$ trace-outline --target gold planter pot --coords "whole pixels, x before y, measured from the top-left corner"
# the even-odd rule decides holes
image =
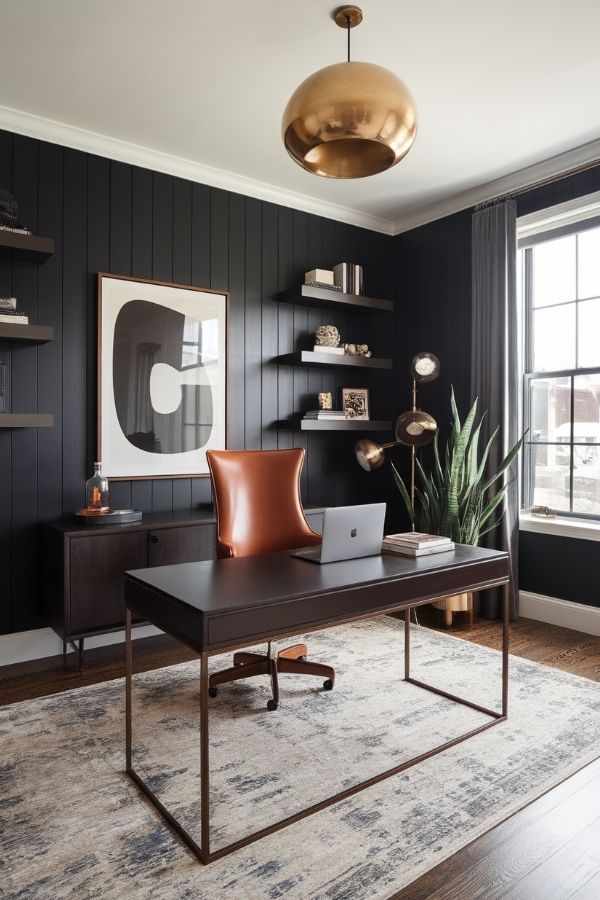
[[[474,615],[474,596],[472,592],[467,592],[450,596],[433,602],[433,604],[436,608],[444,611],[445,615],[445,623],[446,627],[452,627],[453,621],[453,616],[455,612],[469,612],[470,624],[473,625]]]

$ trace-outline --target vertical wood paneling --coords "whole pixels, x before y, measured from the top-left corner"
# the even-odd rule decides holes
[[[293,268],[293,210],[279,207],[278,212],[278,292],[286,289],[285,285],[293,284],[294,273]],[[293,367],[285,366],[278,370],[278,418],[281,423],[291,417],[295,411],[293,391]],[[278,350],[279,356],[294,351],[294,308],[286,303],[278,305]],[[294,432],[281,426],[278,431],[277,449],[291,448],[294,444]]]
[[[244,326],[244,448],[250,450],[261,448],[262,416],[262,347],[261,340],[262,310],[261,299],[262,277],[261,267],[262,263],[261,245],[262,239],[262,202],[248,198],[245,202],[245,293]]]
[[[62,478],[62,306],[63,254],[62,250],[63,216],[63,151],[61,147],[49,144],[39,144],[39,197],[38,226],[40,233],[50,236],[55,240],[56,252],[45,265],[37,269],[38,287],[38,321],[55,327],[55,341],[40,346],[38,350],[38,369],[37,402],[39,411],[54,414],[54,428],[39,429],[38,438],[38,516],[43,521],[61,518],[63,489]]]
[[[10,632],[12,611],[11,606],[11,544],[12,522],[11,477],[12,443],[10,430],[0,430],[0,633]],[[12,183],[12,160],[13,144],[12,135],[0,131],[0,184],[10,190]],[[12,296],[12,267],[9,261],[0,259],[0,296]],[[0,343],[0,359],[7,367],[7,383],[10,384],[11,361],[12,357],[10,344]]]
[[[142,169],[134,168],[132,175],[132,275],[142,278],[152,278],[153,226],[153,184],[152,173]]]
[[[232,449],[244,449],[245,429],[244,382],[245,372],[245,291],[245,209],[246,199],[240,195],[230,194],[228,208],[228,275],[229,297],[228,339],[229,354],[228,377],[228,438]]]
[[[97,288],[97,273],[109,271],[110,261],[110,161],[92,155],[88,161],[88,182],[87,186],[88,204],[87,229],[87,343],[86,366],[86,397],[87,401],[86,416],[87,423],[86,436],[86,471],[91,474],[93,461],[98,458],[97,427],[97,323],[98,311]]]
[[[275,298],[278,288],[278,208],[271,203],[263,203],[261,246],[262,271],[262,303],[261,310],[262,402],[261,415],[262,449],[277,449],[277,430],[274,424],[278,418],[278,368],[273,361],[278,355],[278,304]]]
[[[335,222],[165,175],[0,132],[0,182],[16,193],[26,224],[56,240],[56,255],[42,267],[0,261],[0,294],[16,293],[32,320],[55,326],[57,339],[49,345],[14,350],[0,345],[0,358],[9,363],[13,384],[13,409],[48,411],[56,415],[55,429],[9,431],[0,428],[0,632],[42,625],[38,576],[39,522],[70,515],[84,503],[84,484],[96,455],[97,273],[103,271],[230,291],[229,393],[230,447],[255,448],[306,446],[307,458],[302,481],[303,498],[313,504],[348,502],[360,498],[350,435],[302,435],[289,428],[278,428],[276,423],[315,405],[318,390],[331,388],[338,403],[340,386],[350,375],[338,371],[277,366],[276,356],[310,344],[317,325],[331,320],[331,314],[278,303],[275,295],[302,282],[306,269],[346,260],[356,260],[371,270],[393,239],[340,226]],[[110,492],[113,506],[132,506],[145,512],[195,508],[212,500],[209,478],[113,481]],[[379,273],[382,296],[392,296],[392,283]],[[355,337],[371,326],[358,316]],[[347,335],[347,317],[340,316],[339,325]]]
[[[173,224],[172,215],[173,193],[173,177],[160,173],[154,173],[153,178],[153,239],[152,262],[152,277],[156,280],[168,282],[172,281],[173,265]]]
[[[12,492],[11,591],[13,599],[12,626],[14,630],[26,630],[40,625],[39,568],[31,563],[39,553],[39,536],[37,524],[38,475],[37,470],[38,434],[36,429],[17,429],[12,432],[12,455],[11,484]],[[38,200],[38,145],[36,141],[15,135],[13,150],[13,192],[18,199],[21,221],[35,232],[37,228]],[[11,395],[13,412],[37,410],[37,369],[38,347],[21,347],[13,351],[11,371]],[[22,261],[13,263],[13,293],[17,298],[19,306],[33,322],[37,322],[37,269]]]
[[[175,283],[187,285],[192,283],[192,184],[176,177],[173,181],[172,208],[172,278]]]
[[[87,220],[87,157],[82,153],[65,149],[64,158],[63,270],[62,303],[63,356],[62,363],[63,428],[62,443],[63,516],[82,507],[85,501],[83,486],[86,475],[85,424],[87,412],[86,403],[86,306],[88,271],[86,226]]]

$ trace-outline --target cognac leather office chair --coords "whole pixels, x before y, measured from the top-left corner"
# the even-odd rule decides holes
[[[261,451],[208,451],[207,456],[213,487],[217,517],[217,554],[220,559],[264,554],[319,544],[322,537],[309,527],[302,508],[299,485],[305,450],[300,449]],[[326,691],[333,688],[335,673],[332,667],[307,661],[307,645],[299,644],[282,650],[273,658],[269,642],[266,655],[252,652],[238,652],[234,654],[232,667],[212,674],[209,680],[209,696],[217,695],[217,685],[258,675],[270,675],[273,694],[267,705],[270,710],[277,709],[279,698],[278,675],[284,673],[314,675],[326,679],[323,686]]]

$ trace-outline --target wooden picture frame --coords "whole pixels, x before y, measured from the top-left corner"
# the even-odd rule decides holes
[[[367,422],[370,418],[369,388],[342,388],[342,407],[344,411],[346,419],[363,420]]]
[[[206,450],[227,448],[227,351],[228,293],[206,289],[105,273],[98,273],[98,456],[106,476],[114,480],[192,477],[209,476]]]

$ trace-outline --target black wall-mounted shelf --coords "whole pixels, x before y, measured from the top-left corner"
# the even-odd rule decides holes
[[[299,289],[282,293],[277,296],[278,301],[326,309],[355,310],[361,312],[394,312],[394,303],[389,300],[369,297],[302,285]]]
[[[312,431],[390,431],[392,427],[392,422],[387,420],[357,420],[353,419],[327,420],[297,418],[278,422],[279,427],[293,430]]]
[[[41,264],[55,253],[55,243],[53,239],[44,237],[17,233],[0,229],[0,258],[8,258]]]
[[[51,414],[38,414],[0,413],[0,428],[29,428],[52,427],[54,424],[54,416]]]
[[[0,322],[0,342],[4,341],[12,343],[41,343],[53,341],[55,337],[55,332],[53,326],[36,325],[12,324],[5,322]]]
[[[329,354],[306,350],[284,355],[277,358],[279,364],[310,366],[339,366],[359,368],[381,369],[392,370],[392,359],[383,358],[354,356],[337,354]]]

